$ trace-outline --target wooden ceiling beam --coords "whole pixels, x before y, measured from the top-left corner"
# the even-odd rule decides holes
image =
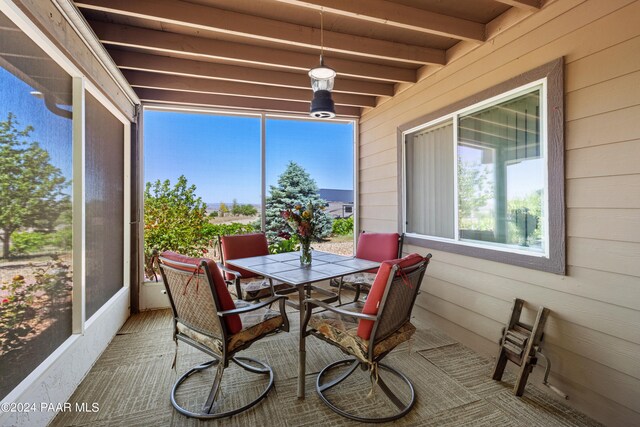
[[[463,40],[481,42],[485,41],[485,29],[483,24],[455,17],[411,7],[385,0],[348,1],[342,0],[275,0],[280,2],[302,7],[320,10],[339,15],[357,19],[396,27],[426,33]]]
[[[195,93],[165,90],[141,88],[135,88],[135,92],[143,102],[154,103],[190,105],[214,107],[227,108],[235,108],[247,110],[296,113],[309,113],[309,105],[300,102],[231,96],[200,93]],[[356,117],[360,117],[360,108],[348,106],[336,106],[336,114],[340,116]]]
[[[199,37],[146,29],[130,26],[115,24],[110,24],[98,21],[90,21],[91,26],[103,44],[123,46],[161,52],[192,56],[198,58],[205,58],[225,60],[247,64],[264,65],[281,68],[299,70],[307,70],[318,65],[318,56],[314,55],[278,49],[274,49]],[[416,83],[416,70],[348,60],[325,56],[325,63],[335,69],[338,75],[387,81]]]
[[[496,0],[496,1],[518,8],[525,9],[532,12],[535,12],[541,9],[541,4],[540,0]]]
[[[122,72],[132,87],[172,90],[177,91],[237,96],[254,98],[277,99],[291,101],[303,102],[308,105],[313,96],[311,89],[299,89],[234,82],[181,76],[174,76],[149,72],[125,70]],[[374,107],[376,104],[375,97],[368,96],[338,93],[333,93],[332,97],[336,105],[345,105],[361,107]]]
[[[110,55],[121,69],[147,71],[172,75],[186,76],[236,82],[240,82],[303,89],[310,88],[310,80],[306,74],[282,71],[266,70],[237,66],[162,56],[120,50],[108,49]],[[365,95],[390,97],[394,95],[394,88],[392,84],[348,79],[339,77],[335,80],[334,93],[347,93]]]
[[[186,2],[171,0],[81,0],[75,3],[80,8],[102,11],[107,13],[146,19],[202,30],[236,35],[250,39],[266,41],[287,45],[320,49],[320,31],[315,28],[269,19],[244,14]],[[444,49],[436,49],[324,30],[324,47],[327,52],[337,52],[366,57],[420,64],[437,64],[444,65],[445,53]]]

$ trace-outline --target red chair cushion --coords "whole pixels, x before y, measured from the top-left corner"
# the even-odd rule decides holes
[[[166,251],[161,254],[161,258],[165,258],[165,263],[174,268],[186,271],[194,271],[181,266],[170,263],[174,261],[186,264],[194,265],[194,267],[198,267],[203,259],[207,264],[213,280],[214,288],[222,311],[236,309],[235,304],[227,288],[227,286],[217,265],[213,260],[205,258],[196,258],[183,255],[170,251]],[[232,335],[242,330],[242,323],[239,315],[231,315],[223,317],[228,329]]]
[[[227,265],[225,260],[267,255],[269,254],[267,240],[265,235],[261,233],[255,233],[253,234],[221,236],[221,250],[226,267]],[[234,266],[229,266],[229,268],[239,272],[243,278],[247,278],[256,277],[256,274],[246,270],[238,268]],[[234,280],[233,274],[226,273],[227,280]]]
[[[421,255],[414,253],[403,258],[384,261],[381,265],[376,276],[362,311],[365,314],[376,315],[385,291],[390,272],[393,266],[397,264],[401,268],[406,268],[419,263],[425,259]],[[374,325],[374,321],[368,320],[360,320],[357,331],[357,335],[365,340],[369,340]]]
[[[387,260],[393,260],[398,257],[399,243],[399,233],[362,233],[359,235],[356,253],[356,257],[373,261],[380,262]],[[373,269],[366,272],[375,273],[378,271],[377,269]]]

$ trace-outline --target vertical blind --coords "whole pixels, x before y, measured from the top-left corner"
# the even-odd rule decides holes
[[[452,145],[453,137],[453,122],[449,122],[415,132],[407,135],[406,140],[406,228],[406,232],[448,238],[454,238],[455,227],[454,181],[454,153]]]

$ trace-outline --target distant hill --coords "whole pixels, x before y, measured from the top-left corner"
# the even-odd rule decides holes
[[[219,211],[220,203],[208,203],[206,204],[207,212]],[[223,202],[229,209],[232,207],[233,203],[234,202]],[[251,204],[259,211],[260,211],[261,205],[259,204]],[[246,203],[237,202],[240,204],[244,204]]]

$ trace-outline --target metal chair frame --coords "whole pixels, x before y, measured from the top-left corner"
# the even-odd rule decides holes
[[[283,317],[283,324],[276,331],[289,331],[289,324],[285,309],[285,296],[274,296],[262,302],[244,307],[223,311],[216,292],[211,272],[206,262],[202,260],[198,266],[168,259],[160,256],[159,261],[160,269],[174,316],[174,337],[200,350],[212,357],[213,359],[193,367],[177,379],[171,391],[170,399],[173,406],[178,412],[189,417],[200,419],[214,419],[232,416],[251,408],[265,398],[274,385],[274,376],[272,368],[265,363],[248,357],[236,357],[235,354],[247,348],[256,341],[269,334],[263,334],[229,352],[227,346],[228,340],[231,335],[224,319],[225,317],[250,312],[268,306],[278,301],[280,313]],[[181,320],[174,301],[165,270],[189,274],[189,272],[172,266],[180,267],[193,270],[193,274],[205,277],[210,289],[214,302],[217,318],[222,336],[217,338],[205,331],[192,328],[198,332],[221,340],[223,344],[221,355],[178,331],[177,326],[178,320],[185,324],[189,323]],[[230,361],[250,372],[269,376],[268,384],[258,397],[250,402],[238,408],[223,412],[215,412],[216,400],[219,394],[223,374]],[[201,412],[193,412],[179,405],[176,400],[176,394],[179,387],[193,374],[212,367],[216,367],[216,374],[209,395]],[[246,362],[254,363],[260,367],[252,366]]]
[[[422,262],[401,270],[396,264],[392,267],[377,314],[373,315],[348,311],[322,302],[314,299],[308,299],[304,301],[306,305],[306,314],[301,327],[301,337],[300,350],[305,352],[305,339],[309,334],[340,348],[345,354],[350,355],[349,350],[330,340],[317,331],[307,329],[313,308],[318,307],[325,309],[343,316],[353,317],[362,320],[370,320],[374,322],[369,341],[367,364],[354,357],[352,357],[334,362],[326,366],[318,375],[316,383],[316,390],[323,402],[333,411],[347,418],[357,421],[368,423],[378,423],[387,422],[399,419],[408,413],[415,403],[415,390],[410,380],[403,374],[397,370],[385,364],[379,363],[392,349],[374,357],[375,344],[393,334],[397,329],[388,332],[384,334],[379,333],[380,328],[384,326],[386,304],[390,293],[395,286],[403,286],[393,281],[403,280],[399,274],[401,273],[415,285],[413,296],[408,310],[400,315],[400,321],[395,321],[400,327],[410,320],[411,313],[432,254],[428,254]],[[405,404],[394,394],[381,377],[378,377],[376,383],[393,404],[397,407],[398,411],[389,417],[369,418],[349,413],[339,408],[328,399],[325,392],[345,380],[359,367],[364,370],[374,364],[394,375],[407,385],[410,393],[409,401]],[[348,370],[337,378],[323,385],[322,379],[330,371],[338,366],[351,364]]]
[[[222,236],[218,234],[217,239],[217,244],[220,256],[220,263],[217,263],[219,268],[224,272],[233,275],[234,279],[230,280],[223,276],[227,285],[234,285],[236,290],[236,294],[238,298],[247,301],[252,301],[257,300],[258,302],[260,298],[247,298],[247,295],[243,295],[241,284],[242,274],[228,267],[224,263],[224,254],[222,248]],[[268,280],[272,296],[277,294],[274,287],[273,279],[269,278],[266,280]],[[291,290],[295,292],[295,289]]]
[[[366,291],[367,294],[370,289],[370,284],[358,282],[354,282],[355,288],[356,288],[353,302],[358,301],[363,290],[363,287]],[[398,249],[397,258],[401,258],[402,256],[404,237],[404,233],[401,233],[398,238]],[[344,277],[340,277],[338,284],[338,304],[341,305],[342,303],[341,296],[341,292],[343,288],[344,284]],[[361,234],[365,234],[364,229]]]

